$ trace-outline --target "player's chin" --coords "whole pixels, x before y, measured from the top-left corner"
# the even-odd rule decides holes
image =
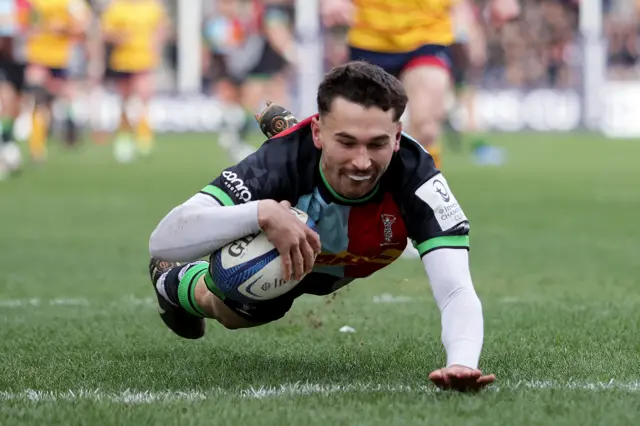
[[[374,189],[376,181],[372,179],[370,179],[363,181],[356,181],[347,177],[344,177],[343,184],[340,192],[344,197],[354,199],[360,198],[366,195]]]

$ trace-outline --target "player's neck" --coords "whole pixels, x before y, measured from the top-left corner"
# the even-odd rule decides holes
[[[342,203],[349,204],[359,204],[367,202],[371,200],[376,194],[379,188],[379,182],[375,185],[373,189],[366,194],[361,197],[355,198],[350,198],[343,195],[336,191],[332,186],[328,180],[323,169],[322,162],[321,160],[318,167],[321,178],[324,186],[331,196],[333,198]]]

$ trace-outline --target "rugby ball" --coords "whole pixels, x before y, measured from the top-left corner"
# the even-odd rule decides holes
[[[229,243],[212,254],[210,267],[211,275],[216,286],[226,297],[242,302],[254,302],[271,300],[280,296],[294,288],[301,280],[287,280],[282,277],[283,271],[280,254],[267,237],[266,233],[261,232],[243,237]],[[293,216],[317,232],[315,224],[304,211],[295,208],[291,208]]]

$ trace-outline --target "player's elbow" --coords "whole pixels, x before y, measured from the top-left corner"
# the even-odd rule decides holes
[[[156,258],[161,259],[165,259],[168,248],[166,243],[167,239],[161,227],[156,227],[152,233],[149,239],[149,245],[148,247],[150,256]]]
[[[174,246],[175,236],[173,231],[174,227],[174,221],[176,220],[178,211],[180,206],[172,210],[168,215],[163,218],[150,235],[148,248],[150,256],[163,260],[176,260],[174,259],[170,259],[171,254],[174,250]]]

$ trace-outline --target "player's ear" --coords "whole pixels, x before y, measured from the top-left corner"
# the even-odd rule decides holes
[[[399,150],[400,146],[400,141],[402,134],[403,127],[401,121],[398,122],[398,123],[395,141],[394,144],[394,152]]]
[[[320,130],[320,121],[319,116],[314,116],[311,121],[312,136],[313,138],[314,146],[318,149],[322,149],[322,146]]]

